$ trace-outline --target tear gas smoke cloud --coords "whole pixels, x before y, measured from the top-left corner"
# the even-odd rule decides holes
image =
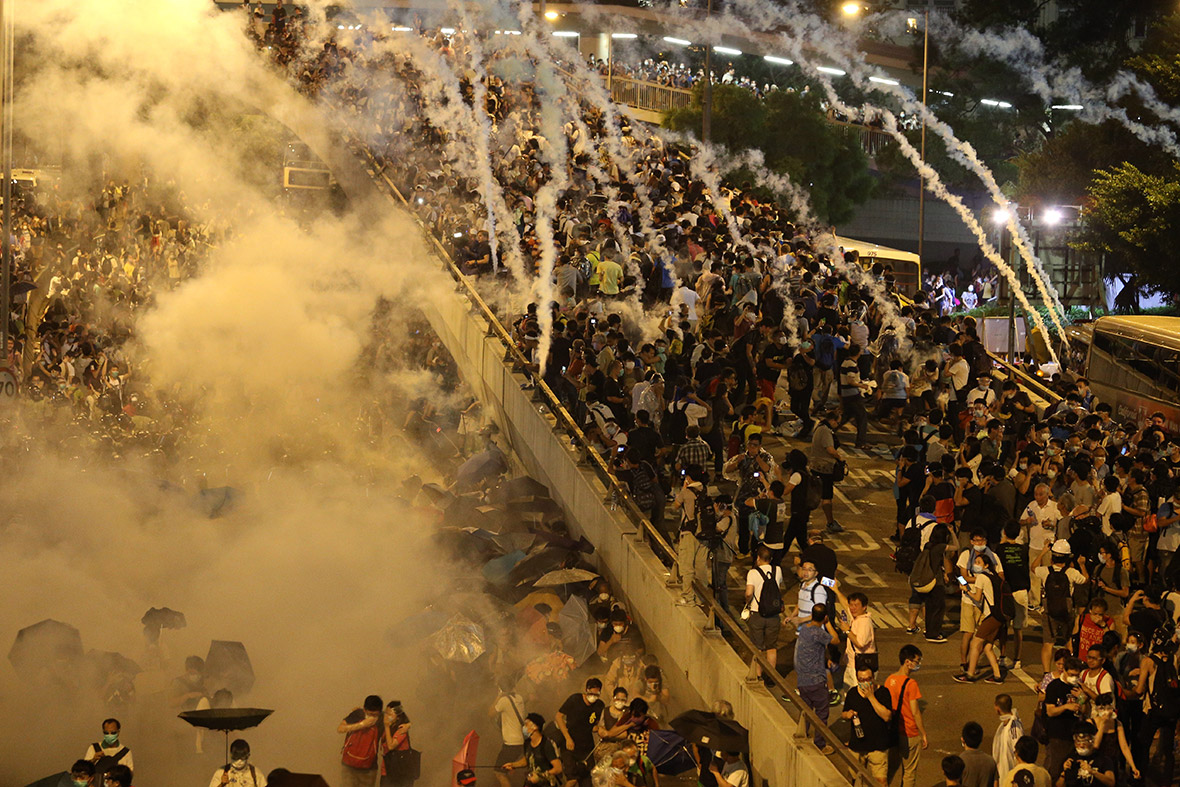
[[[266,201],[259,183],[242,182],[231,140],[218,139],[201,117],[253,106],[293,116],[309,113],[308,105],[266,68],[242,37],[239,17],[219,14],[202,0],[143,5],[129,0],[47,0],[21,9],[19,33],[32,35],[35,57],[18,97],[17,121],[30,136],[62,140],[75,169],[105,155],[113,173],[142,163],[155,181],[175,180],[203,221],[232,219],[234,235],[211,255],[199,277],[163,294],[137,324],[132,369],[191,404],[196,418],[175,461],[128,458],[112,464],[78,443],[72,430],[41,430],[0,479],[0,551],[7,555],[8,603],[0,614],[0,641],[11,642],[17,630],[49,616],[80,627],[85,647],[123,652],[143,665],[137,708],[124,717],[124,740],[136,750],[137,780],[169,786],[208,777],[215,764],[180,754],[191,750],[193,734],[166,705],[167,686],[188,654],[204,655],[210,639],[244,640],[258,676],[257,686],[238,703],[277,708],[263,727],[247,732],[258,766],[334,774],[338,758],[337,720],[369,692],[431,701],[422,658],[392,650],[383,635],[391,623],[419,609],[439,588],[424,521],[398,497],[400,479],[424,465],[412,445],[374,451],[355,423],[376,392],[353,380],[377,295],[418,303],[449,283],[426,258],[413,221],[385,208],[385,223],[323,217],[304,230]],[[68,766],[94,737],[104,712],[85,695],[20,680],[7,665],[0,669],[1,737],[11,743],[0,749],[0,785],[19,785]],[[190,627],[163,635],[164,653],[144,652],[139,618],[148,607],[164,605],[185,611]],[[193,503],[202,472],[210,484],[241,488],[243,501],[231,515],[212,521]],[[411,372],[377,384],[404,397],[437,394],[432,381]],[[220,739],[209,738],[207,750],[220,751]]]

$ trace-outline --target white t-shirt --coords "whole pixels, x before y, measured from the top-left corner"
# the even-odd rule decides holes
[[[749,787],[750,783],[748,772],[743,762],[740,759],[732,763],[726,764],[721,770],[721,774],[732,787]]]
[[[256,765],[248,764],[245,768],[240,771],[231,768],[228,772],[229,780],[226,784],[231,787],[266,787],[267,783],[264,771]],[[222,787],[222,776],[226,771],[225,767],[216,769],[208,787]]]
[[[862,647],[854,648],[851,635],[847,641],[846,651],[850,663],[854,663],[856,653],[873,653],[877,651],[875,644],[875,628],[870,612],[866,610],[862,615],[852,618],[850,625],[851,633],[855,635],[857,640],[863,643]]]
[[[772,566],[762,566],[749,569],[747,573],[746,585],[753,588],[750,604],[751,613],[759,613],[758,600],[764,583],[771,570]],[[781,591],[783,583],[783,576],[781,567],[773,566],[774,577]]]
[[[1020,519],[1033,518],[1037,524],[1027,525],[1027,541],[1030,553],[1034,556],[1042,551],[1047,543],[1050,543],[1056,539],[1057,525],[1061,515],[1055,501],[1049,499],[1043,507],[1035,499],[1027,505]]]
[[[1102,517],[1102,530],[1105,535],[1110,536],[1113,532],[1110,522],[1110,516],[1115,513],[1120,513],[1122,510],[1122,501],[1120,492],[1110,492],[1104,496],[1098,506],[1097,511],[1098,515]]]
[[[500,713],[501,731],[503,744],[507,746],[523,746],[522,720],[525,714],[525,706],[522,698],[518,693],[509,695],[500,695],[493,708]],[[513,708],[513,701],[515,705],[515,712]]]
[[[1097,694],[1111,693],[1114,689],[1113,678],[1109,672],[1100,668],[1098,669],[1086,669],[1081,673],[1082,684]]]
[[[966,395],[966,400],[968,404],[973,405],[976,401],[981,400],[984,405],[989,407],[996,401],[996,394],[990,387],[983,389],[976,387],[970,390]]]

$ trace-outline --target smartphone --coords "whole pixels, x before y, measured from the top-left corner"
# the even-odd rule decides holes
[[[681,476],[686,476],[686,470],[682,469],[680,472]]]
[[[761,474],[759,473],[761,472],[755,472],[753,475],[754,478],[759,478]]]
[[[829,588],[833,588],[835,584],[835,580],[831,578],[821,577],[820,581],[822,585]]]
[[[620,453],[623,453],[625,450],[625,446],[619,446],[617,450],[619,454]]]
[[[964,587],[968,585],[966,578],[960,575],[957,578],[958,583],[962,586],[964,586]]]

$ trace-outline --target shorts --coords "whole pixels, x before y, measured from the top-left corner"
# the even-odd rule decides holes
[[[980,639],[989,644],[995,641],[1004,628],[1004,624],[998,619],[989,615],[981,620],[974,633],[974,637]]]
[[[758,386],[760,395],[773,401],[775,400],[775,393],[777,386],[777,380],[759,379]]]
[[[831,472],[825,473],[816,471],[815,475],[820,479],[821,485],[821,500],[830,501],[834,498],[834,474]]]
[[[1016,590],[1012,592],[1015,608],[1013,619],[1008,624],[1010,629],[1015,630],[1021,630],[1025,628],[1027,622],[1028,604],[1028,597],[1029,591],[1027,590]]]
[[[501,747],[494,764],[498,767],[510,762],[516,762],[520,760],[524,757],[524,752],[523,745],[510,745],[504,744]]]
[[[872,776],[883,783],[887,783],[888,771],[888,751],[871,751],[869,752],[857,752],[855,753],[862,766],[871,773]]]
[[[1046,614],[1044,618],[1044,629],[1047,636],[1051,636],[1053,641],[1054,647],[1065,647],[1072,633],[1072,624],[1069,619],[1059,620]]]
[[[575,780],[579,781],[590,776],[590,765],[587,761],[591,759],[592,750],[584,752],[567,750],[565,746],[559,743],[560,756],[563,772],[563,780]]]
[[[1127,541],[1130,559],[1133,564],[1143,564],[1145,557],[1148,540],[1149,539],[1135,535],[1136,536],[1128,536]]]
[[[961,610],[959,631],[963,633],[971,633],[975,632],[979,625],[982,616],[981,609],[964,597],[961,606]]]
[[[763,617],[759,612],[751,612],[747,625],[749,636],[754,646],[760,650],[768,650],[776,648],[781,630],[781,620],[779,616],[769,617]]]

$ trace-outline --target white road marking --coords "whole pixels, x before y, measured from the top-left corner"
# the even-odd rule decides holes
[[[839,488],[835,488],[834,491],[835,495],[854,515],[859,516],[863,515],[863,511],[850,500]]]

